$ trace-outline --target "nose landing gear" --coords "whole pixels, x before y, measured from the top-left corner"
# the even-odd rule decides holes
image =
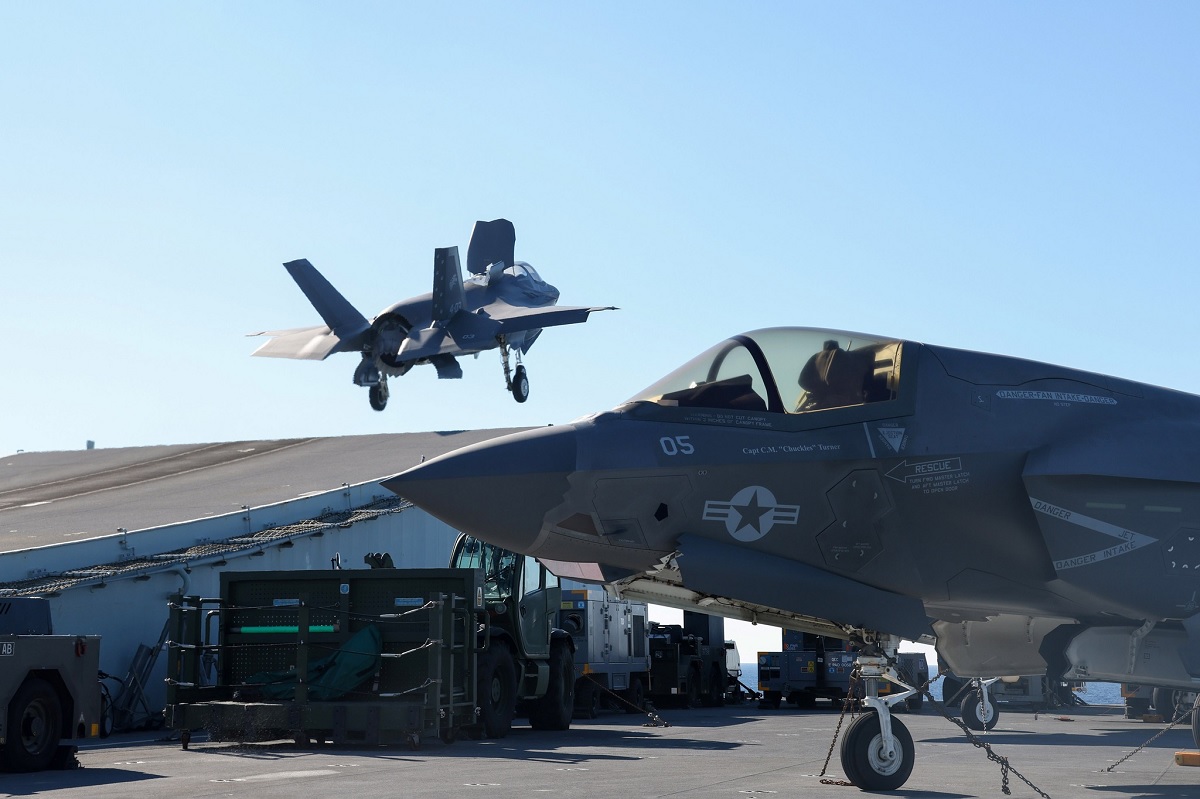
[[[861,679],[865,680],[864,712],[850,724],[841,744],[841,764],[850,782],[864,791],[890,791],[900,788],[911,774],[915,758],[915,747],[910,733],[900,720],[892,716],[891,707],[905,700],[917,692],[917,688],[902,681],[894,665],[900,641],[897,637],[863,631],[865,647],[856,662]],[[884,697],[879,697],[879,688],[882,681],[890,682],[903,689]]]

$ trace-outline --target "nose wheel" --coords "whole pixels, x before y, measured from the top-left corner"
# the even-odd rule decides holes
[[[868,712],[859,716],[850,724],[844,737],[841,752],[841,763],[848,779],[863,791],[892,791],[902,786],[911,774],[915,757],[915,747],[910,733],[899,719],[891,717],[889,727],[890,746],[885,739],[882,722],[883,716],[877,712]]]

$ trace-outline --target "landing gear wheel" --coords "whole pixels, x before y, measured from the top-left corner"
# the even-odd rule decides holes
[[[858,717],[849,725],[841,746],[841,764],[850,782],[864,791],[889,791],[898,789],[906,782],[911,773],[915,757],[915,749],[911,735],[904,724],[892,716],[890,723],[895,746],[891,758],[885,754],[879,716],[878,712],[867,712]]]
[[[530,390],[528,377],[524,365],[517,365],[511,384],[511,390],[515,400],[519,403],[523,403],[528,399]]]
[[[36,677],[30,677],[22,685],[9,705],[7,724],[7,739],[0,753],[6,770],[17,772],[39,771],[50,765],[56,754],[61,736],[61,705],[57,694],[51,685],[44,680]]]
[[[385,384],[381,382],[375,385],[369,386],[369,402],[371,407],[377,411],[383,411],[386,407],[388,400],[388,392]]]
[[[516,706],[516,671],[512,656],[505,645],[494,643],[481,658],[478,687],[479,717],[486,735],[491,738],[503,738],[509,733]]]
[[[571,653],[565,644],[560,643],[552,647],[549,660],[549,683],[546,694],[534,704],[529,716],[531,726],[535,729],[544,730],[565,730],[569,728],[574,708],[574,667]]]
[[[985,714],[985,710],[980,701],[978,691],[972,688],[964,697],[960,706],[961,716],[964,723],[970,729],[980,731],[991,730],[997,725],[999,710],[994,701],[989,698],[988,704],[990,711]]]

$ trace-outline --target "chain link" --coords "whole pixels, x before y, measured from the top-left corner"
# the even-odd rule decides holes
[[[847,712],[853,705],[855,709],[851,716],[857,715],[857,708],[854,697],[855,692],[860,676],[860,669],[856,664],[851,673],[847,693],[843,701],[842,708],[822,769],[818,775],[821,784],[854,787],[852,783],[846,780],[838,780],[824,777],[826,773],[840,734]]]
[[[1190,719],[1200,706],[1200,694],[1198,694],[1194,703],[1191,709],[1180,712],[1166,727],[1146,741],[1112,764],[1105,769],[1106,772],[1111,772],[1120,765],[1134,756],[1169,731],[1184,719],[1186,718]]]

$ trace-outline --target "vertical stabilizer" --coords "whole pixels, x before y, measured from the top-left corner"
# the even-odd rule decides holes
[[[432,320],[444,322],[465,306],[465,296],[457,247],[435,248],[434,267],[434,280],[432,294]]]

